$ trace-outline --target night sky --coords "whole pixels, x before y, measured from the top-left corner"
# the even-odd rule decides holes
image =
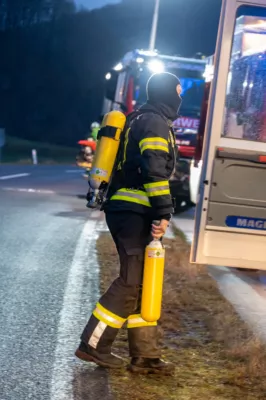
[[[87,8],[90,9],[95,8],[99,8],[105,5],[110,4],[118,3],[121,0],[75,0],[75,1],[78,6],[82,6]]]

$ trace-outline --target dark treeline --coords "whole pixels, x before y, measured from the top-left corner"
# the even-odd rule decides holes
[[[0,0],[0,125],[5,127],[8,135],[34,140],[62,144],[72,145],[85,136],[91,122],[100,116],[104,89],[104,75],[119,59],[124,53],[135,48],[144,48],[148,46],[154,0],[125,0],[120,4],[105,7],[99,10],[77,12],[73,0]],[[192,56],[198,51],[208,55],[214,52],[220,10],[221,0],[164,0],[161,6],[157,45],[158,50],[162,53]]]

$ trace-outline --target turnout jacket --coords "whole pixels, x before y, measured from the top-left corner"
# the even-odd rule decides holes
[[[177,117],[169,107],[163,104],[146,104],[140,108],[137,115],[131,122],[125,133],[124,141],[120,154],[119,164],[111,185],[107,202],[105,206],[105,211],[131,211],[143,214],[147,214],[154,219],[170,219],[173,209],[173,204],[169,187],[169,180],[175,169],[176,160],[177,154],[174,133],[172,129],[172,121]]]

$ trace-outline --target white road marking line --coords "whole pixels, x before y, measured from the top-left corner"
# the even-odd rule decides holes
[[[99,222],[97,225],[97,231],[100,232],[109,232],[109,230],[105,221],[106,220]]]
[[[22,174],[17,174],[4,176],[0,176],[0,180],[5,180],[18,178],[28,176],[31,174],[29,173],[20,173]]]
[[[81,328],[81,311],[84,312],[84,318],[89,316],[88,313],[91,312],[99,296],[98,279],[99,268],[98,267],[96,251],[96,241],[98,237],[96,228],[97,224],[97,220],[88,220],[85,225],[78,241],[72,263],[70,268],[63,302],[63,306],[61,310],[58,328],[57,344],[55,354],[55,361],[53,366],[53,370],[51,388],[51,400],[74,400],[73,396],[72,383],[73,379],[72,375],[75,362],[74,352],[79,343],[79,336],[82,332],[83,326]],[[82,294],[84,297],[83,288],[84,282],[88,274],[91,278],[89,284],[86,288],[87,297],[85,303]]]
[[[36,189],[28,188],[20,188],[4,187],[3,190],[8,191],[14,191],[21,192],[32,193],[49,194],[55,194],[55,192],[51,190]]]
[[[246,321],[256,335],[265,343],[266,341],[266,318],[265,314],[266,304],[266,300],[254,290],[250,284],[239,278],[232,273],[229,268],[223,267],[209,267],[209,273],[216,281],[221,292],[224,296],[234,307],[243,320]]]
[[[95,219],[97,219],[101,217],[102,213],[102,211],[98,210],[94,210],[96,211],[92,211],[90,215],[90,218]]]

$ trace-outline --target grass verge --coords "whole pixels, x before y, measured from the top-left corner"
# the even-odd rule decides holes
[[[189,244],[181,237],[177,236],[174,240],[165,240],[167,251],[162,319],[161,324],[164,331],[163,347],[165,358],[177,365],[175,377],[132,376],[129,372],[110,372],[110,386],[115,400],[121,400],[127,398],[134,400],[220,400],[230,399],[261,400],[266,399],[266,353],[264,345],[254,337],[247,326],[238,316],[231,305],[222,297],[215,283],[209,276],[204,266],[193,267],[189,263]],[[101,292],[105,291],[118,272],[118,260],[115,247],[109,234],[103,233],[98,240],[97,247],[99,261],[101,268]],[[122,328],[114,347],[114,351],[125,357],[128,357],[126,330]]]
[[[34,142],[26,140],[8,136],[6,140],[6,144],[2,150],[1,162],[6,163],[32,164],[32,160],[31,155],[32,149],[36,149],[38,157],[38,162],[43,164],[64,163],[75,163],[76,155],[78,151],[78,148],[53,145],[46,143]]]

